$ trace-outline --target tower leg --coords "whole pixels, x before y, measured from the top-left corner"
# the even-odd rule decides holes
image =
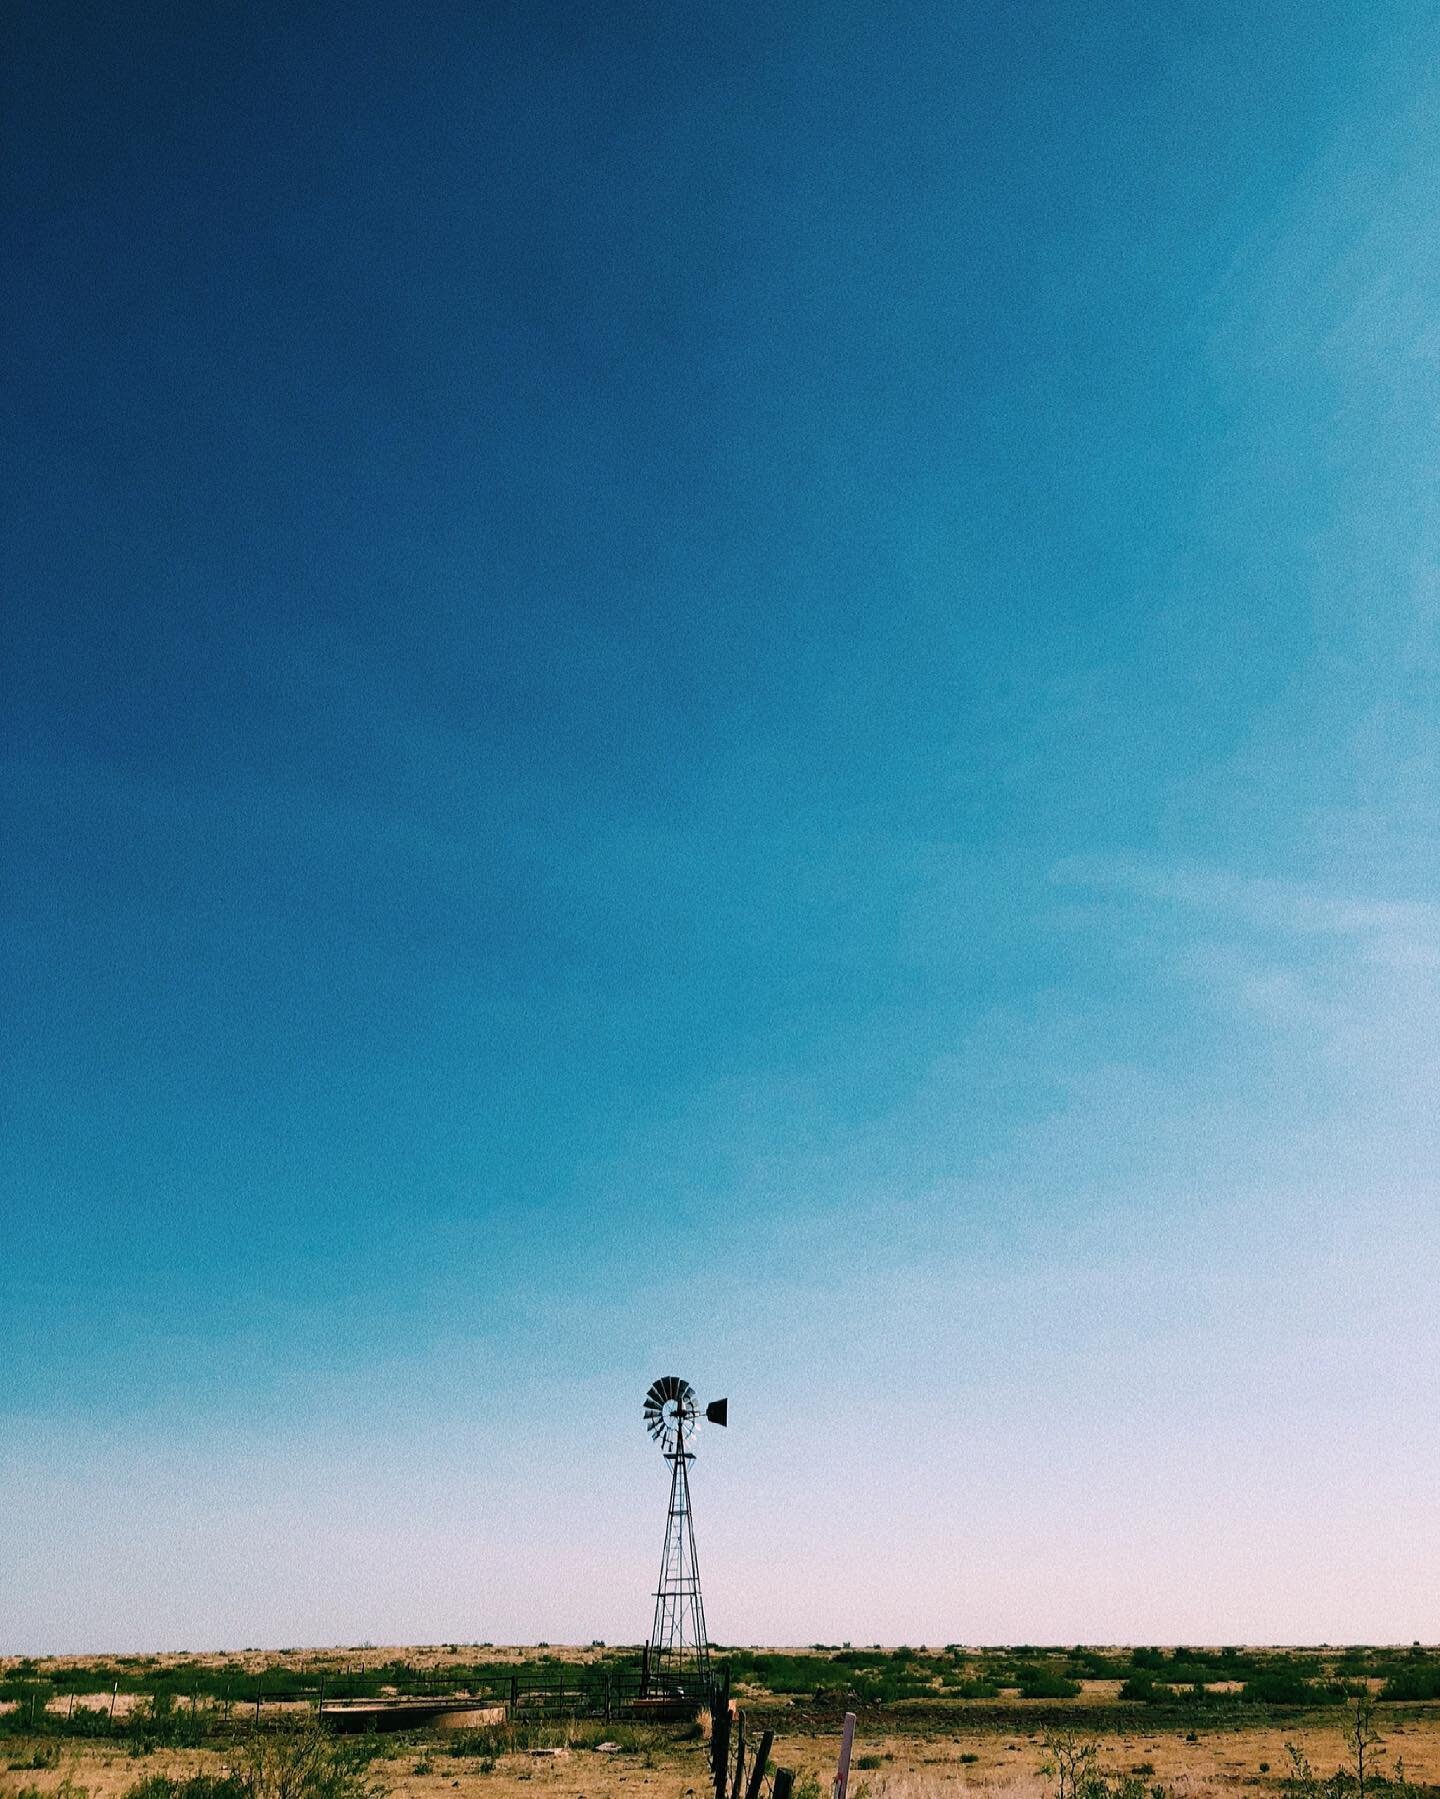
[[[689,1454],[680,1435],[671,1454],[672,1474],[667,1527],[646,1668],[647,1687],[661,1693],[683,1693],[698,1700],[708,1691],[708,1647],[693,1526],[688,1479]]]

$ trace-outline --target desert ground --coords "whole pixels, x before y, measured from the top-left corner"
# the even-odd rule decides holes
[[[810,1694],[771,1692],[753,1673],[732,1689],[754,1744],[763,1729],[774,1730],[773,1764],[795,1770],[800,1799],[830,1793],[844,1709],[857,1710],[850,1799],[1055,1799],[1054,1780],[1045,1770],[1047,1736],[1060,1729],[1097,1744],[1096,1767],[1113,1777],[1132,1776],[1165,1789],[1165,1799],[1242,1799],[1238,1789],[1258,1789],[1254,1799],[1293,1794],[1288,1745],[1296,1746],[1325,1780],[1349,1766],[1344,1703],[1293,1707],[1222,1706],[1214,1713],[1122,1703],[1120,1680],[1084,1679],[1068,1699],[944,1699],[864,1702],[822,1687]],[[402,1799],[705,1799],[710,1790],[708,1754],[700,1727],[690,1720],[668,1725],[558,1719],[482,1730],[416,1729],[352,1741],[346,1752],[361,1759],[375,1792]],[[95,1658],[67,1657],[39,1663],[0,1659],[0,1685],[39,1676],[72,1688],[45,1701],[41,1726],[29,1730],[15,1698],[0,1701],[0,1799],[124,1799],[145,1781],[149,1799],[187,1798],[162,1783],[226,1775],[243,1761],[248,1709],[191,1746],[152,1741],[133,1727],[150,1702],[143,1693],[75,1689]],[[610,1653],[604,1647],[488,1646],[370,1646],[341,1650],[143,1658],[152,1679],[163,1669],[178,1691],[221,1666],[253,1680],[302,1663],[308,1675],[329,1668],[331,1679],[405,1666],[439,1679],[482,1649],[488,1666],[593,1666]],[[1440,1794],[1440,1700],[1379,1702],[1374,1717],[1383,1741],[1371,1751],[1380,1794],[1401,1770],[1410,1786]],[[92,1735],[64,1734],[66,1716],[87,1705],[108,1718]],[[267,1703],[266,1730],[304,1719],[304,1702]],[[1352,1682],[1351,1691],[1385,1692],[1382,1678]],[[1240,1682],[1216,1681],[1215,1690],[1239,1698]],[[777,1651],[792,1669],[802,1651]]]

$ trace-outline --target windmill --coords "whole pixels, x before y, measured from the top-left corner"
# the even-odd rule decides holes
[[[694,1454],[689,1446],[702,1419],[721,1426],[728,1424],[728,1400],[713,1401],[701,1412],[692,1387],[680,1377],[668,1376],[655,1380],[645,1396],[643,1416],[646,1428],[672,1469],[667,1526],[647,1661],[649,1692],[682,1694],[688,1682],[692,1693],[704,1692],[709,1682],[708,1647],[690,1501],[688,1465]]]

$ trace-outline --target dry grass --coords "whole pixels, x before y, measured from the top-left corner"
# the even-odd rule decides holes
[[[254,1675],[289,1664],[307,1669],[378,1668],[397,1661],[428,1672],[478,1662],[519,1664],[549,1657],[566,1662],[593,1663],[614,1652],[599,1644],[500,1645],[468,1643],[436,1645],[366,1645],[284,1649],[248,1648],[236,1651],[162,1652],[146,1660],[156,1668],[192,1667],[213,1668],[232,1665]],[[125,1661],[132,1657],[88,1653],[42,1657],[42,1669],[48,1672],[110,1660]],[[25,1658],[0,1654],[0,1677],[13,1672]]]
[[[958,1767],[949,1773],[932,1770],[868,1774],[851,1780],[850,1799],[1052,1799],[1052,1789],[1035,1770],[1018,1770],[1012,1773],[978,1774],[974,1769]],[[1227,1787],[1217,1780],[1185,1777],[1174,1787],[1179,1799],[1234,1799]]]
[[[660,1728],[627,1743],[624,1753],[596,1753],[598,1743],[622,1728],[594,1724],[554,1729],[559,1756],[532,1756],[515,1732],[493,1738],[495,1753],[452,1754],[441,1737],[427,1742],[387,1740],[373,1768],[394,1799],[707,1799],[709,1717],[700,1713],[698,1734]],[[1347,1763],[1339,1715],[1193,1732],[1173,1722],[1163,1726],[1143,1710],[1108,1710],[1117,1683],[1086,1680],[1079,1703],[1094,1710],[1100,1769],[1164,1783],[1178,1799],[1282,1799],[1287,1740],[1298,1744],[1322,1778]],[[1035,1702],[1012,1735],[986,1722],[983,1709],[967,1716],[961,1709],[935,1725],[908,1718],[904,1708],[862,1716],[855,1757],[879,1757],[880,1766],[854,1773],[850,1799],[1046,1799],[1042,1739],[1050,1712],[1046,1702]],[[35,1745],[20,1737],[0,1741],[0,1798],[118,1799],[147,1775],[224,1774],[241,1749],[162,1750],[132,1758],[124,1741],[61,1739],[55,1767],[22,1767]],[[291,1657],[251,1650],[238,1657],[173,1655],[157,1658],[168,1666],[241,1660],[250,1673],[303,1660],[307,1670],[406,1661],[410,1666],[439,1670],[452,1663],[533,1659],[547,1653],[559,1659],[592,1661],[607,1653],[597,1646],[373,1646],[297,1652]],[[1387,1773],[1402,1756],[1410,1779],[1440,1787],[1440,1708],[1440,1703],[1378,1713],[1386,1749],[1377,1766]],[[829,1794],[838,1741],[838,1721],[787,1729],[785,1711],[772,1705],[765,1720],[777,1728],[773,1760],[817,1781],[821,1795]],[[122,1692],[114,1709],[119,1720],[136,1701]],[[87,1702],[108,1709],[110,1694],[98,1693]],[[92,1658],[55,1658],[50,1667]]]
[[[695,1738],[675,1740],[657,1731],[653,1749],[613,1755],[577,1744],[542,1758],[517,1749],[494,1757],[449,1755],[440,1743],[388,1743],[373,1772],[396,1799],[708,1799],[708,1765],[704,1745]],[[1286,1739],[1299,1742],[1319,1772],[1332,1773],[1346,1758],[1337,1725],[1283,1727],[1201,1734],[1192,1744],[1177,1730],[1100,1734],[1100,1766],[1114,1773],[1147,1766],[1182,1799],[1241,1799],[1240,1788],[1255,1788],[1255,1799],[1279,1795]],[[1046,1799],[1039,1737],[878,1735],[861,1733],[856,1754],[884,1756],[881,1768],[852,1775],[852,1799]],[[57,1767],[9,1771],[7,1762],[24,1760],[26,1744],[17,1738],[0,1749],[0,1796],[11,1799],[26,1788],[39,1799],[85,1790],[88,1799],[119,1799],[146,1775],[223,1774],[234,1756],[218,1750],[161,1750],[136,1759],[111,1742],[66,1742]],[[1379,1766],[1388,1768],[1402,1754],[1410,1777],[1440,1785],[1440,1713],[1398,1726],[1382,1718],[1387,1752]],[[772,1752],[777,1763],[814,1776],[825,1795],[835,1770],[836,1735],[780,1735]]]
[[[1349,1762],[1338,1718],[1321,1723],[1296,1720],[1241,1729],[1198,1731],[1193,1742],[1184,1728],[1095,1729],[1099,1769],[1112,1775],[1144,1771],[1145,1780],[1164,1783],[1180,1799],[1240,1799],[1240,1789],[1254,1789],[1256,1799],[1274,1799],[1287,1768],[1286,1741],[1300,1744],[1319,1774],[1328,1776]],[[1042,1725],[1033,1732],[1008,1736],[1000,1732],[867,1734],[862,1723],[855,1754],[882,1757],[881,1769],[852,1774],[852,1798],[893,1799],[1044,1799]],[[1404,1723],[1379,1714],[1386,1752],[1376,1765],[1383,1773],[1403,1757],[1408,1778],[1440,1787],[1440,1706],[1415,1709]],[[815,1776],[824,1795],[834,1772],[835,1743],[832,1737],[781,1734],[772,1752],[777,1762]]]

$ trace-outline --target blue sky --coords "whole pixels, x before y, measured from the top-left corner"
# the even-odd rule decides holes
[[[694,1484],[710,1626],[720,1641],[1432,1640],[1436,1635],[1440,1225],[1440,510],[1436,501],[1440,18],[1427,5],[977,7],[543,6],[22,8],[7,21],[3,1094],[0,1650],[640,1636],[660,1546],[665,1472],[639,1428],[645,1385],[672,1369],[732,1398],[733,1428],[704,1442]]]

